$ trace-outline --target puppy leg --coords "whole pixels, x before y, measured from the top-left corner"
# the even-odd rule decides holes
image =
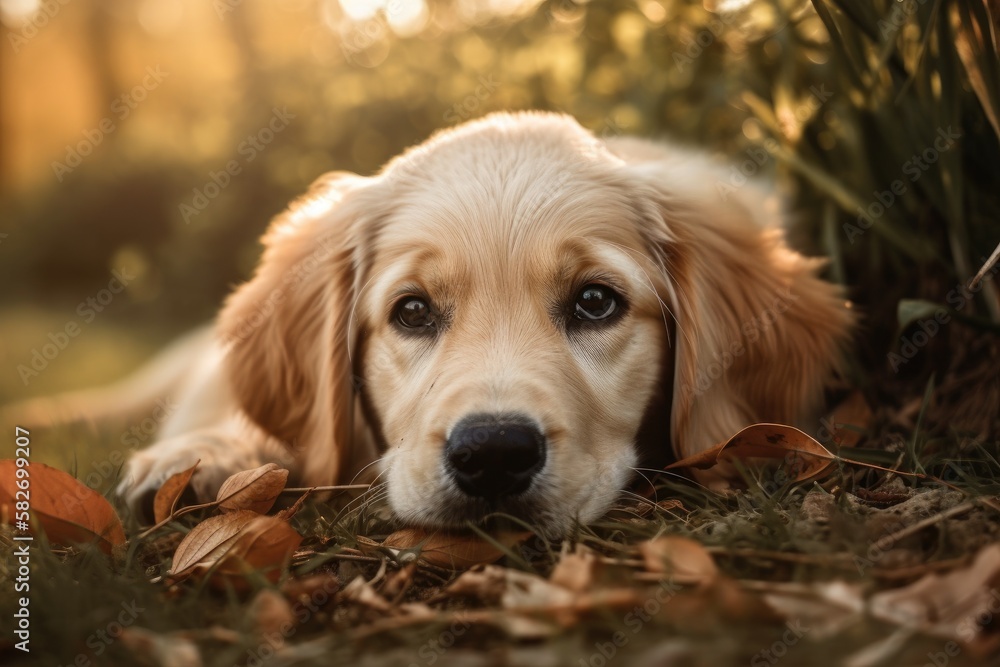
[[[294,470],[294,462],[289,451],[272,439],[261,433],[249,433],[247,429],[222,428],[200,430],[157,442],[146,449],[133,454],[126,464],[117,491],[137,516],[150,520],[152,503],[155,493],[170,476],[186,469],[199,462],[198,469],[190,482],[198,502],[207,502],[215,499],[223,482],[234,473],[255,468],[270,462]]]

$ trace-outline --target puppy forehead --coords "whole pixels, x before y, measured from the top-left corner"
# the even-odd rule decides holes
[[[644,244],[639,229],[641,217],[626,191],[615,183],[572,171],[556,172],[538,165],[525,165],[523,172],[503,174],[482,170],[465,179],[442,183],[439,179],[425,179],[401,192],[396,191],[391,211],[381,228],[375,250],[388,262],[418,253],[427,254],[435,250],[446,259],[479,261],[480,269],[503,266],[509,261],[553,263],[569,256],[585,257],[589,247],[604,245],[641,250]]]

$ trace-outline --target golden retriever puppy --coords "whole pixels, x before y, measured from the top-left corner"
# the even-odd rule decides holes
[[[793,423],[810,418],[837,363],[853,320],[840,289],[815,276],[823,260],[805,258],[785,245],[776,198],[753,185],[721,189],[729,173],[695,152],[637,139],[599,140],[566,115],[506,112],[448,129],[393,160],[375,177],[329,174],[273,224],[264,238],[265,252],[255,275],[229,298],[210,337],[197,335],[170,354],[190,357],[178,405],[159,442],[131,457],[120,490],[135,507],[169,475],[201,460],[196,489],[212,497],[226,475],[273,460],[290,467],[302,485],[349,483],[363,470],[385,482],[391,510],[405,522],[432,527],[458,526],[497,513],[515,514],[553,537],[604,514],[643,462],[661,466],[669,457],[695,454],[757,421]]]

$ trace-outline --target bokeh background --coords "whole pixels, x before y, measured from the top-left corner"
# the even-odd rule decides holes
[[[860,387],[887,427],[911,428],[933,377],[933,409],[941,436],[996,440],[1000,390],[995,376],[999,303],[993,277],[959,305],[947,297],[970,280],[1000,240],[997,15],[986,0],[919,2],[840,0],[593,0],[0,0],[0,402],[95,384],[120,377],[181,332],[211,319],[230,287],[249,276],[260,250],[257,240],[271,218],[324,171],[340,169],[372,174],[389,158],[437,130],[495,110],[546,109],[570,113],[599,135],[638,134],[702,147],[736,164],[720,193],[750,177],[773,177],[788,194],[795,246],[832,257],[828,276],[846,284],[864,319],[849,383]],[[955,307],[956,316],[902,364],[890,363],[935,306]],[[940,136],[958,138],[944,149],[933,147]],[[116,295],[115,271],[129,283]]]

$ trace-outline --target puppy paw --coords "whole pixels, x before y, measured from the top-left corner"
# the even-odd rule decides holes
[[[229,436],[208,432],[189,434],[168,440],[161,441],[144,450],[134,453],[125,465],[122,478],[117,488],[118,495],[124,498],[131,511],[142,521],[151,522],[153,518],[153,502],[156,492],[170,476],[189,468],[199,461],[198,467],[189,485],[194,496],[193,501],[200,503],[215,500],[219,489],[225,480],[234,473],[263,465],[259,452]]]

